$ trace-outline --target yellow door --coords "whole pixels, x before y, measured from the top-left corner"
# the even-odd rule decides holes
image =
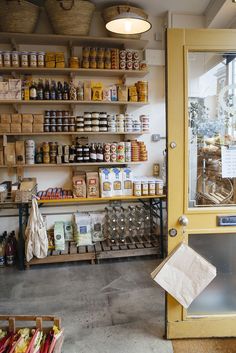
[[[168,125],[168,254],[182,241],[188,244],[217,268],[217,276],[210,284],[193,302],[186,311],[173,297],[167,295],[167,319],[166,332],[167,338],[210,337],[236,336],[236,30],[170,29],[167,33],[167,103]]]

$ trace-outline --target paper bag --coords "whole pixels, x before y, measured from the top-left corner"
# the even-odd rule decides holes
[[[192,302],[208,285],[216,276],[216,268],[186,244],[182,243],[174,249],[171,253],[151,274],[152,279],[157,283],[177,300],[184,308],[188,308]]]

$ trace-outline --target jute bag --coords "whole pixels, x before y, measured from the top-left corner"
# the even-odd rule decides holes
[[[88,35],[93,14],[95,9],[95,5],[89,1],[85,0],[45,0],[45,7],[52,26],[56,34],[73,35]]]

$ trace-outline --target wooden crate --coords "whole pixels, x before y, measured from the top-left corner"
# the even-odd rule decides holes
[[[38,328],[41,330],[48,331],[54,325],[61,329],[61,319],[57,317],[53,316],[43,316],[21,315],[16,315],[18,316],[10,315],[0,315],[0,323],[5,321],[5,324],[1,325],[0,324],[0,328],[8,329],[10,332],[14,332],[15,333],[18,329],[23,327],[18,327],[17,324],[25,322],[27,322],[27,327],[32,328]],[[51,327],[50,328],[46,327],[44,327],[45,322],[50,323],[51,323]],[[28,322],[30,322],[30,326],[29,327]]]
[[[40,259],[34,258],[30,261],[25,263],[26,267],[27,268],[28,268],[33,265],[45,264],[58,263],[68,262],[83,261],[90,261],[93,265],[95,262],[95,251],[94,246],[81,246],[77,247],[75,242],[71,241],[72,242],[66,242],[66,246],[64,251],[49,250],[48,255],[46,258]]]

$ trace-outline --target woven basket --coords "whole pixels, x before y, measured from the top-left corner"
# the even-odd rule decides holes
[[[37,6],[27,1],[23,0],[0,0],[0,30],[4,32],[33,33],[36,26],[39,15],[40,8]]]
[[[112,6],[107,8],[102,11],[102,16],[105,23],[105,24],[110,21],[114,19],[117,16],[124,12],[129,12],[134,13],[143,18],[147,20],[148,16],[142,9],[136,7],[125,5],[118,5],[116,6]],[[141,38],[141,34],[127,35],[123,34],[119,34],[108,31],[109,36],[114,37],[124,38],[139,39]]]
[[[45,0],[45,7],[51,23],[55,33],[57,34],[74,35],[88,35],[93,14],[96,6],[89,1],[81,0]]]

